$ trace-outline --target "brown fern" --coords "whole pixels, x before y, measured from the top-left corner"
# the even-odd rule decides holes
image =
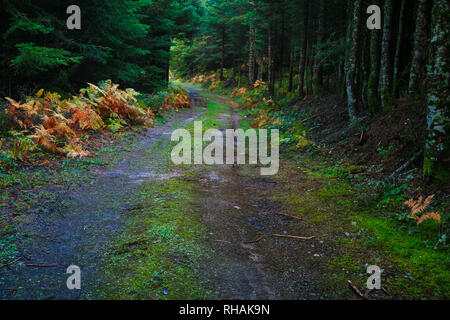
[[[427,220],[432,219],[438,222],[439,223],[441,223],[441,216],[438,214],[434,212],[429,212],[431,213],[427,213],[421,216],[417,222],[417,225],[419,225],[423,223],[423,222]]]
[[[424,200],[423,196],[420,196],[418,200],[411,199],[403,203],[410,208],[411,212],[410,218],[417,220],[417,225],[421,224],[425,221],[431,219],[437,221],[439,224],[441,221],[441,216],[435,212],[431,212],[425,213],[418,217],[417,216],[426,210],[430,206],[431,202],[435,195],[431,195]]]
[[[427,197],[424,202],[423,200],[423,196],[420,196],[418,200],[416,201],[413,199],[407,200],[404,204],[408,206],[411,210],[411,216],[415,216],[420,213],[424,211],[428,208],[431,203],[431,202],[434,197],[434,195]]]

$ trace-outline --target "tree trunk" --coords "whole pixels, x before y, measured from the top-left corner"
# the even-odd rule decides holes
[[[382,108],[385,110],[388,110],[392,108],[393,99],[392,88],[393,73],[392,52],[393,25],[392,21],[393,9],[393,4],[392,0],[385,0],[384,11],[384,17],[383,36],[382,45],[381,62],[380,83],[379,88]]]
[[[325,0],[320,0],[320,4],[318,20],[318,46],[322,45],[325,37],[325,9],[326,7]],[[315,74],[315,86],[316,90],[321,90],[323,86],[323,69],[321,64],[319,60],[319,63],[316,63]],[[318,49],[318,53],[320,53],[322,49]]]
[[[394,65],[394,95],[395,97],[399,97],[399,76],[400,78],[399,72],[400,72],[399,68],[402,40],[403,40],[404,24],[404,14],[405,10],[406,0],[401,0],[401,7],[399,19],[399,27],[397,39],[396,44],[395,56]]]
[[[255,30],[253,26],[250,26],[249,39],[249,58],[248,67],[249,71],[248,78],[249,86],[251,86],[254,84],[255,80],[254,76],[255,72],[255,62],[254,64],[255,58]]]
[[[379,111],[381,106],[378,89],[380,76],[381,47],[380,45],[381,35],[381,30],[371,30],[371,41],[370,48],[371,52],[370,57],[371,66],[370,70],[370,74],[368,82],[368,91],[367,95],[368,107],[370,113],[373,114]]]
[[[306,63],[307,48],[308,44],[307,38],[308,34],[309,14],[310,0],[306,0],[305,3],[304,10],[303,27],[302,38],[301,51],[299,67],[299,78],[298,89],[297,89],[299,97],[304,97],[305,93],[304,91]]]
[[[313,82],[315,66],[314,67],[315,62],[314,55],[314,44],[312,41],[310,47],[309,45],[308,64],[308,73],[307,90],[307,94],[308,96],[312,96],[313,94]]]
[[[257,80],[262,81],[263,81],[263,56],[260,52],[258,55],[257,63],[258,65]]]
[[[428,42],[430,29],[431,11],[431,0],[419,0],[418,12],[417,13],[415,37],[414,36],[413,58],[412,58],[408,92],[410,95],[419,94],[419,96],[422,92],[421,88],[423,88],[422,83],[426,75],[426,66],[428,50]]]
[[[449,122],[450,90],[448,85],[450,72],[450,39],[449,2],[446,0],[435,0],[432,11],[433,27],[433,32],[431,44],[432,54],[431,61],[428,70],[428,87],[427,110],[427,136],[425,148],[424,171],[424,176],[430,176],[433,172],[436,162],[440,160],[444,152],[448,151],[449,139],[447,134],[450,124]]]
[[[269,23],[268,32],[268,85],[270,94],[273,95],[274,93],[274,81],[273,58],[272,37],[272,27],[271,23]]]
[[[357,87],[356,76],[360,58],[361,36],[360,24],[361,22],[362,10],[361,6],[362,0],[354,0],[353,11],[350,10],[351,15],[350,15],[352,23],[350,24],[349,31],[350,31],[348,36],[350,41],[348,48],[348,56],[346,68],[346,83],[347,101],[349,118],[351,123],[355,123],[357,119],[356,111],[359,98],[359,90]]]
[[[290,55],[289,76],[289,84],[288,91],[291,92],[292,92],[293,88],[293,84],[294,68],[294,50],[295,48],[292,42],[291,46]]]
[[[225,28],[223,25],[222,34],[221,51],[221,64],[220,77],[220,81],[223,81],[224,79],[224,71],[225,53]]]
[[[284,58],[285,52],[284,54],[285,44],[285,12],[283,8],[282,15],[281,34],[279,38],[280,40],[279,65],[278,63],[279,71],[278,69],[279,88],[283,88],[283,76]]]

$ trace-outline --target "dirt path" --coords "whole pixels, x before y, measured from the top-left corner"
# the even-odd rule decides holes
[[[207,288],[207,297],[226,299],[317,299],[330,297],[330,292],[317,284],[316,273],[305,261],[313,255],[310,249],[319,244],[318,240],[301,240],[277,238],[271,234],[285,234],[311,236],[310,232],[301,221],[281,215],[283,204],[268,199],[268,194],[275,192],[279,180],[259,176],[259,168],[247,166],[200,166],[195,169],[195,175],[191,174],[192,168],[168,167],[167,154],[154,147],[156,141],[162,146],[169,143],[169,137],[174,127],[185,127],[204,113],[198,109],[180,113],[166,124],[151,130],[127,151],[118,154],[116,164],[110,168],[97,167],[87,173],[90,183],[78,189],[58,191],[52,186],[45,188],[59,194],[58,201],[47,207],[49,214],[35,215],[31,222],[23,226],[20,234],[28,239],[23,242],[21,263],[0,269],[2,298],[27,299],[60,299],[97,298],[106,280],[111,287],[103,298],[192,298],[196,296],[185,293],[181,296],[172,296],[164,290],[164,295],[151,295],[144,289],[134,288],[128,292],[129,279],[137,278],[134,283],[141,282],[142,278],[151,282],[161,278],[164,272],[162,263],[156,266],[156,271],[149,275],[140,276],[137,267],[130,267],[123,275],[116,271],[109,277],[104,275],[110,264],[118,264],[113,268],[125,268],[134,264],[141,266],[155,257],[156,246],[169,238],[163,235],[145,245],[145,251],[137,244],[153,230],[162,227],[153,221],[145,228],[145,213],[136,209],[153,206],[155,200],[172,203],[167,197],[173,192],[151,192],[155,194],[162,193],[161,199],[136,200],[135,194],[141,192],[144,186],[167,185],[176,181],[188,181],[192,184],[193,213],[199,217],[195,224],[202,224],[202,236],[191,240],[194,248],[205,248],[195,254],[187,250],[181,254],[168,254],[168,259],[177,264],[177,270],[183,267],[192,269],[195,285]],[[225,98],[210,93],[210,100],[231,106],[216,116],[215,120],[220,130],[239,127],[239,118],[234,111],[235,103]],[[111,260],[111,252],[117,252],[116,239],[127,233],[127,225],[134,223],[138,226],[129,235],[138,238],[127,243],[126,260]],[[79,265],[82,271],[83,291],[71,291],[66,288],[66,268],[70,265]],[[174,286],[183,286],[184,273],[168,275]],[[57,267],[27,267],[24,263],[55,264]],[[152,284],[151,290],[162,291]],[[176,223],[168,221],[169,226]]]
[[[64,299],[89,298],[89,294],[101,279],[100,267],[99,263],[108,249],[110,241],[119,234],[129,208],[133,205],[131,196],[145,180],[166,178],[156,173],[160,164],[146,160],[145,151],[162,136],[171,133],[170,129],[177,123],[187,124],[195,120],[203,111],[199,105],[199,97],[193,94],[195,104],[198,108],[182,112],[174,116],[169,122],[148,131],[128,150],[119,152],[114,158],[114,165],[110,167],[99,167],[90,169],[85,174],[85,185],[75,189],[65,188],[61,189],[59,184],[49,185],[34,192],[50,192],[56,194],[56,201],[50,204],[39,204],[35,211],[40,212],[45,205],[45,214],[32,214],[32,221],[21,226],[18,237],[22,239],[21,244],[20,263],[0,269],[0,298],[17,299]],[[83,276],[83,290],[68,290],[66,286],[66,268],[71,265],[80,266]],[[48,267],[30,267],[25,264],[52,265]]]
[[[272,178],[260,176],[260,168],[252,166],[224,166],[209,167],[200,174],[198,179],[200,183],[202,195],[200,200],[204,209],[203,221],[211,232],[211,246],[216,247],[216,259],[213,263],[221,275],[215,279],[218,289],[218,296],[223,299],[311,299],[326,298],[329,293],[319,286],[315,285],[315,275],[300,262],[305,252],[304,244],[299,246],[298,240],[275,238],[272,234],[284,234],[297,235],[303,232],[298,220],[282,215],[282,204],[267,199],[267,192],[275,192],[275,186],[280,182]],[[240,119],[236,112],[237,104],[230,99],[213,94],[210,99],[230,106],[230,113],[220,114],[218,118],[222,123],[221,129],[239,128]]]

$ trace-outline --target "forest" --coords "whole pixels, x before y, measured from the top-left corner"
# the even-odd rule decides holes
[[[28,0],[0,0],[0,299],[294,299],[448,299],[450,284],[449,254],[450,126],[450,4],[448,0],[87,0],[68,1]],[[177,165],[171,160],[171,131],[182,128],[192,133],[198,120],[205,130],[248,129],[279,130],[280,171],[272,177],[260,177],[257,165]],[[82,290],[66,289],[67,266],[83,266]],[[365,289],[369,265],[381,269],[383,287]],[[69,28],[69,5],[80,7],[79,28]]]

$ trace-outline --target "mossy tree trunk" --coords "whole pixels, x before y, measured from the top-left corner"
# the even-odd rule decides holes
[[[449,80],[450,72],[450,19],[449,2],[446,0],[435,0],[432,13],[433,25],[433,31],[431,43],[431,61],[428,67],[428,86],[427,109],[427,138],[425,147],[424,172],[424,176],[430,176],[433,172],[434,166],[437,161],[441,159],[443,154],[448,151],[449,143],[449,138],[447,133],[450,129],[449,120],[450,98]]]
[[[351,12],[351,22],[349,25],[349,34],[352,35],[348,37],[349,41],[346,65],[346,83],[347,103],[349,119],[351,123],[355,123],[357,119],[357,105],[360,99],[358,98],[360,94],[357,83],[357,70],[359,66],[361,46],[361,26],[360,28],[362,13],[362,0],[357,0],[349,2],[353,2],[353,6],[350,4],[349,12]]]

